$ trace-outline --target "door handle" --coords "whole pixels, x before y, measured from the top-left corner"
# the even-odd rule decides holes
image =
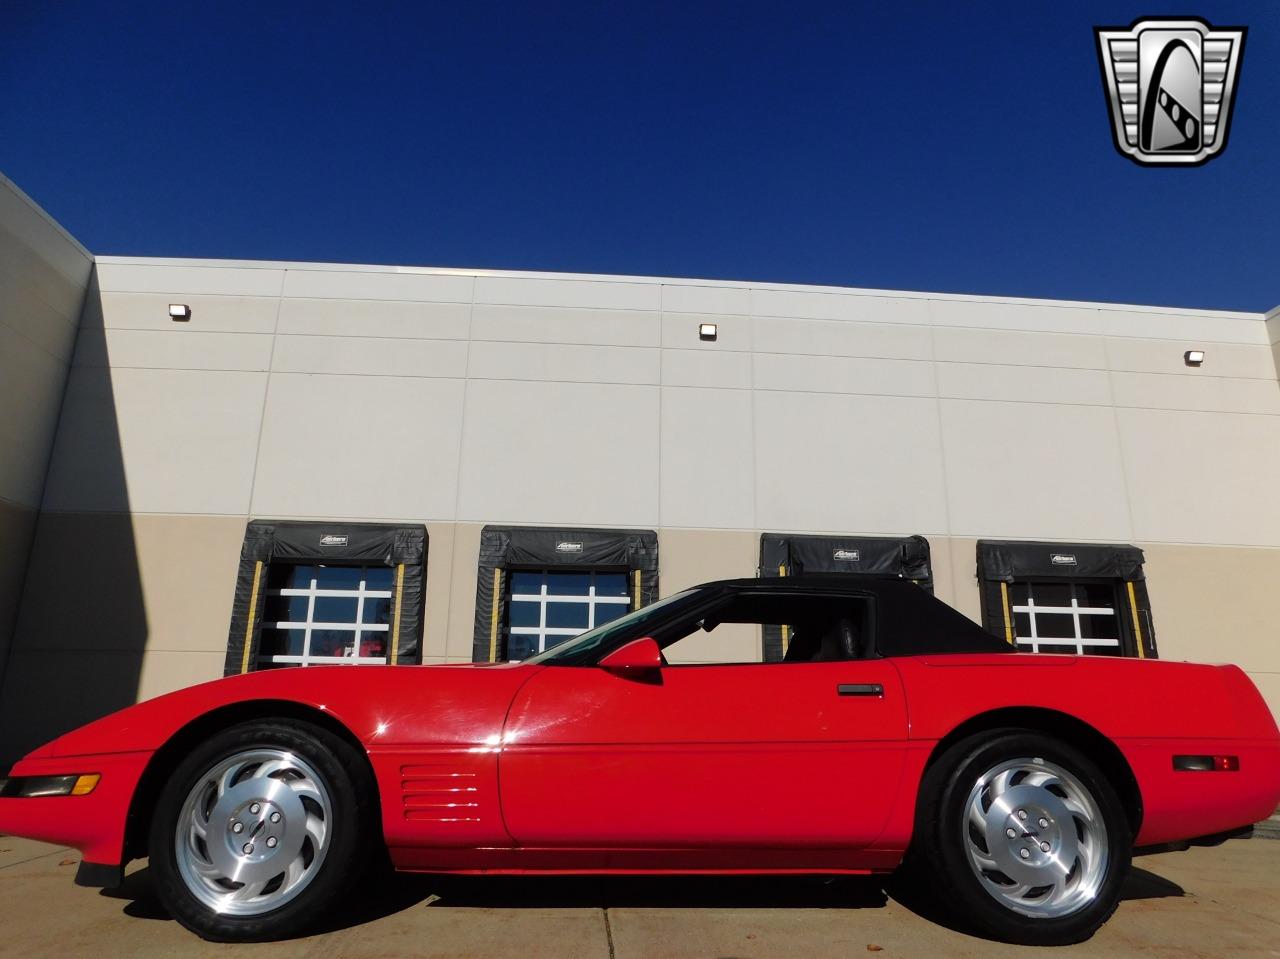
[[[882,684],[876,683],[857,683],[853,684],[837,684],[838,696],[883,697],[884,692]]]

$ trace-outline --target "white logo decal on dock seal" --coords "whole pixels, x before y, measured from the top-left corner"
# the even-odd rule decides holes
[[[1055,553],[1051,555],[1051,563],[1054,565],[1076,565],[1077,561],[1075,556],[1071,554],[1063,554]]]
[[[324,534],[320,539],[320,546],[347,546],[349,539],[348,535],[344,534]]]
[[[860,551],[855,549],[835,549],[833,552],[833,559],[836,561],[841,561],[858,562],[860,559]]]

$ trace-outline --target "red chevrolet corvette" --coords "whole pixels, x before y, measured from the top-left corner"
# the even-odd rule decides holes
[[[520,663],[466,666],[284,669],[221,679],[131,707],[59,738],[18,762],[0,789],[0,831],[78,847],[85,857],[76,880],[85,885],[115,885],[129,860],[147,855],[157,894],[180,922],[207,939],[252,940],[293,935],[333,906],[383,849],[399,870],[447,873],[887,873],[904,864],[979,932],[1006,940],[1047,944],[1085,939],[1113,912],[1134,848],[1223,839],[1270,815],[1280,800],[1280,734],[1266,703],[1238,667],[1017,653],[918,587],[904,581],[798,578],[717,582],[673,595]],[[782,663],[669,664],[663,650],[680,642],[681,659],[695,658],[706,633],[733,624],[783,624],[789,640]]]

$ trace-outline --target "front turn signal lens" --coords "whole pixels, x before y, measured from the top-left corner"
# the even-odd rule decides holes
[[[70,792],[71,796],[80,796],[87,795],[95,789],[101,778],[100,774],[87,774],[78,776]]]

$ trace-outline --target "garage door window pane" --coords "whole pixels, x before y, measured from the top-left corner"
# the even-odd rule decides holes
[[[394,571],[387,567],[351,567],[271,563],[269,568],[258,662],[259,668],[320,664],[382,664],[386,662]]]
[[[543,570],[536,571],[522,570],[511,573],[511,594],[509,598],[506,651],[508,660],[521,660],[574,637],[587,630],[617,618],[631,609],[627,573],[614,572]]]
[[[1011,584],[1009,588],[1017,645],[1033,652],[1103,655],[1121,655],[1119,624],[1115,589],[1107,584],[1084,584],[1057,581],[1053,582],[1023,582]]]

